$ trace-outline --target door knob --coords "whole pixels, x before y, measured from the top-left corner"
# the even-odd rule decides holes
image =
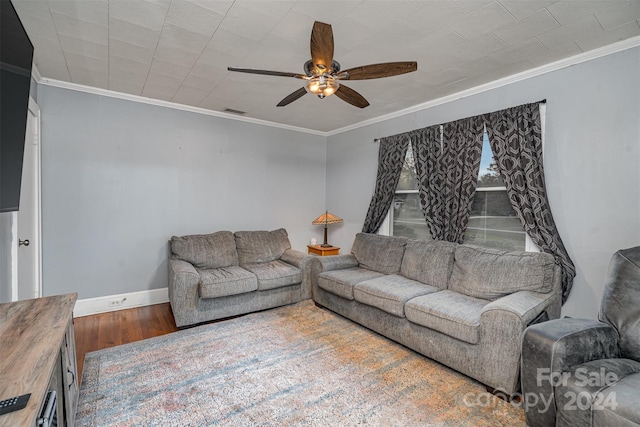
[[[28,239],[24,239],[26,240],[19,240],[19,246],[29,246],[30,242]]]

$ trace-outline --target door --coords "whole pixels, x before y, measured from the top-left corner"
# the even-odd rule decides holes
[[[41,233],[40,166],[40,109],[30,97],[27,124],[20,199],[20,206],[17,216],[17,241],[13,243],[17,249],[17,277],[14,277],[17,291],[17,299],[21,300],[35,298],[42,296],[41,281]]]

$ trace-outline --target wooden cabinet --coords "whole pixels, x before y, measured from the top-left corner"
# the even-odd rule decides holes
[[[36,427],[41,414],[48,391],[55,390],[57,394],[57,426],[73,426],[79,391],[72,312],[77,298],[77,293],[57,296],[0,304],[0,393],[0,400],[24,394],[31,393],[31,397],[24,409],[0,416],[0,427]]]

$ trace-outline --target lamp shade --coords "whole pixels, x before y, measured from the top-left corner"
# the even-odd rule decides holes
[[[328,212],[325,212],[312,222],[313,226],[314,225],[335,224],[342,223],[343,219],[335,215]]]

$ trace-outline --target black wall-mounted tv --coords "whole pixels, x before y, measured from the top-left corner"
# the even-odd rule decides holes
[[[33,47],[11,2],[7,0],[0,0],[0,156],[0,212],[17,211],[19,208],[26,127],[27,121],[33,53]]]

